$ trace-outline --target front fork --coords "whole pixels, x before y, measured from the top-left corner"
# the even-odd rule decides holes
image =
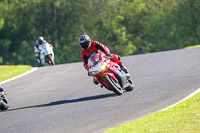
[[[94,77],[95,79],[96,80],[100,83],[104,85],[106,86],[104,87],[108,87],[108,86],[103,79],[103,78],[105,75],[109,75],[116,83],[120,83],[120,85],[122,88],[122,89],[126,88],[129,84],[127,84],[127,81],[130,77],[129,73],[128,75],[121,70],[119,68],[115,73],[115,74],[112,72],[107,72],[103,73],[100,77],[101,77],[101,80],[100,80],[96,77]],[[116,78],[117,75],[118,78]]]
[[[93,76],[94,80],[96,80],[101,84],[105,86],[107,89],[108,87],[108,86],[104,80],[103,81],[103,77],[106,75],[109,75],[114,81],[118,82],[117,78],[115,76],[112,72],[107,72],[103,73],[103,74],[96,77],[97,76]],[[102,86],[101,85],[101,87],[102,87]]]
[[[126,74],[126,73],[122,71],[119,65],[113,62],[109,62],[107,65],[108,71],[103,73],[97,77],[94,77],[95,79],[96,80],[100,83],[104,85],[104,86],[108,88],[108,86],[103,79],[103,78],[105,75],[109,75],[116,83],[119,82],[120,82],[120,84],[123,89],[128,86],[127,81],[129,77],[130,79],[130,74]],[[116,77],[116,76],[119,78],[118,80]],[[98,79],[100,78],[101,80]]]

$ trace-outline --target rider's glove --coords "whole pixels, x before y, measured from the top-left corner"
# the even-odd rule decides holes
[[[109,59],[112,58],[112,54],[108,54],[105,58]]]

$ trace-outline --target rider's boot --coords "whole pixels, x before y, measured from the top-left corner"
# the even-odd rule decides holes
[[[100,83],[94,78],[93,79],[93,83],[97,85]]]
[[[121,63],[120,66],[123,71],[127,74],[129,73],[127,68],[125,67],[126,66]]]
[[[123,71],[127,74],[128,78],[128,82],[134,86],[134,84],[131,78],[130,79],[130,75],[127,68],[125,67],[126,66],[121,63],[120,66]]]

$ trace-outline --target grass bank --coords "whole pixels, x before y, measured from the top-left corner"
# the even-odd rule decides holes
[[[16,76],[21,74],[27,71],[32,69],[32,68],[31,66],[23,65],[10,65],[12,66],[6,65],[0,65],[0,82]]]
[[[194,96],[181,103],[178,104],[166,110],[156,112],[144,117],[128,123],[119,126],[115,128],[107,129],[109,130],[104,131],[104,133],[200,133],[200,93],[199,93]]]
[[[200,45],[193,45],[195,46],[191,46],[185,47],[185,49],[194,48],[200,47]]]

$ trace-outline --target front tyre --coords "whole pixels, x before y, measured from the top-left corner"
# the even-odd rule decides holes
[[[120,85],[120,84],[115,82],[112,78],[113,77],[108,76],[110,75],[105,75],[103,78],[103,79],[108,86],[109,90],[110,88],[114,93],[118,95],[122,95],[123,94],[123,90]]]
[[[52,56],[46,56],[46,61],[50,66],[55,65],[54,61]]]
[[[1,99],[0,104],[0,109],[2,110],[6,110],[10,107],[9,106],[7,99]]]

